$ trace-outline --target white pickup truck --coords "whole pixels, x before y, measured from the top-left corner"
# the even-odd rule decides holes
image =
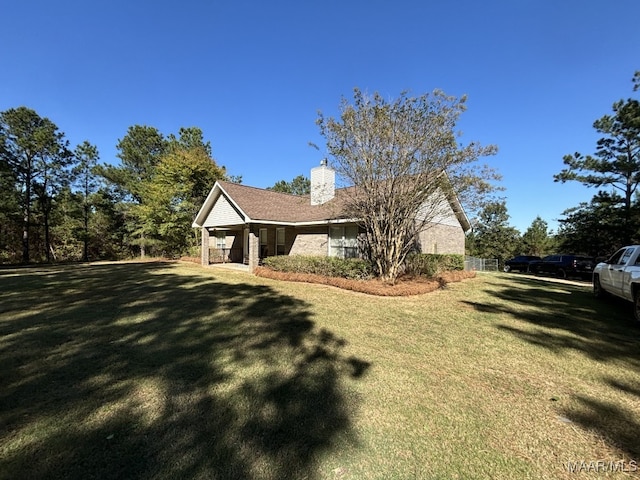
[[[593,292],[596,297],[601,297],[610,294],[624,299],[633,302],[635,319],[640,322],[640,245],[631,245],[620,249],[607,260],[596,265],[593,271]]]

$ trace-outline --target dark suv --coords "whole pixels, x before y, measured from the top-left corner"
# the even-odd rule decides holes
[[[506,272],[518,271],[523,272],[530,272],[530,264],[533,262],[538,262],[542,260],[539,256],[521,255],[513,258],[509,260],[505,261],[504,270]]]
[[[530,266],[531,272],[555,275],[562,278],[566,278],[571,276],[586,279],[591,277],[595,263],[593,257],[569,254],[558,254],[545,257],[539,262],[532,263]]]

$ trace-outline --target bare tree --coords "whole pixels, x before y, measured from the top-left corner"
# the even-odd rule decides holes
[[[404,91],[397,100],[387,101],[377,93],[368,96],[355,88],[353,104],[342,98],[340,119],[326,118],[320,112],[317,122],[326,141],[329,154],[333,157],[332,165],[339,176],[351,186],[345,207],[347,213],[360,221],[365,230],[371,257],[381,278],[390,283],[395,283],[407,255],[415,246],[418,233],[426,228],[449,208],[448,200],[455,196],[468,202],[492,189],[491,180],[499,178],[490,168],[474,166],[474,162],[481,156],[494,154],[497,150],[495,146],[483,147],[473,142],[465,146],[459,145],[455,126],[460,115],[465,109],[465,97],[455,98],[438,91],[417,97],[410,97]]]

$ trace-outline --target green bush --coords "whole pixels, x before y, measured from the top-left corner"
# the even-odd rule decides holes
[[[447,271],[464,270],[464,256],[459,254],[412,254],[406,258],[406,272],[415,275],[421,275],[429,277],[434,277],[443,272]]]
[[[304,273],[351,279],[367,279],[372,278],[373,272],[371,264],[365,260],[359,259],[343,259],[335,257],[309,256],[294,255],[292,256],[276,256],[263,259],[263,265],[276,271],[291,273]]]

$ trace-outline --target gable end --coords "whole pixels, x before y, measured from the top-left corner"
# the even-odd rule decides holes
[[[216,227],[241,224],[245,222],[243,216],[227,198],[224,194],[220,194],[212,207],[203,224],[204,227]]]

